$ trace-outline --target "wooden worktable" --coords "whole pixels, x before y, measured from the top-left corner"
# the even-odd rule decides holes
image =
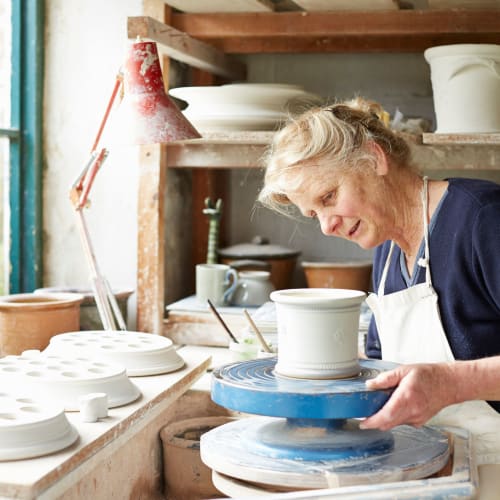
[[[210,364],[210,355],[201,350],[184,347],[178,351],[186,363],[184,368],[169,374],[131,378],[141,391],[142,395],[137,401],[122,407],[110,409],[108,417],[95,423],[82,423],[79,412],[66,412],[68,419],[79,432],[80,438],[69,448],[53,454],[31,459],[0,462],[0,498],[6,498],[51,500],[62,497],[66,500],[87,498],[108,500],[112,498],[122,499],[129,498],[162,498],[162,464],[159,431],[168,422],[173,410],[172,406],[206,371]]]

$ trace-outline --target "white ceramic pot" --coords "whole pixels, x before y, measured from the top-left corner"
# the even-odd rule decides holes
[[[259,306],[269,301],[270,293],[275,289],[270,279],[270,272],[266,271],[240,271],[238,274],[238,283],[230,299],[231,304],[234,305],[243,307],[252,306]]]
[[[430,65],[434,104],[437,125],[436,132],[441,133],[492,133],[500,131],[500,45],[488,44],[457,44],[429,48],[423,54]]]
[[[271,293],[271,300],[275,302],[278,328],[278,359],[275,369],[277,374],[291,377],[313,379],[342,378],[353,376],[359,372],[358,351],[358,335],[361,304],[366,296],[365,292],[345,289],[308,288],[275,291]]]

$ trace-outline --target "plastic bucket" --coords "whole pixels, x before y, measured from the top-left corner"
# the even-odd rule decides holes
[[[436,133],[492,133],[500,131],[500,45],[488,44],[457,44],[429,48],[424,53],[424,57],[430,65],[434,104],[437,126]]]

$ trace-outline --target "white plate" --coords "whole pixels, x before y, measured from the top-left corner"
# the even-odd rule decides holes
[[[163,336],[139,332],[123,331],[99,331],[84,331],[59,334],[51,338],[49,345],[43,352],[47,354],[52,354],[75,357],[81,355],[118,364],[125,368],[128,376],[145,376],[171,372],[184,367],[184,361],[174,348],[171,340]]]
[[[19,356],[7,356],[0,359],[0,387],[8,387],[13,384],[21,392],[36,397],[42,394],[45,400],[50,404],[58,404],[64,406],[65,411],[79,411],[79,397],[92,393],[106,393],[108,397],[108,407],[111,408],[124,405],[136,400],[141,394],[139,389],[129,380],[123,367],[106,362],[102,360],[96,361],[82,355],[78,357],[61,356],[27,351]]]
[[[69,422],[61,406],[52,406],[32,396],[24,395],[17,389],[14,393],[4,389],[0,393],[0,461],[25,459],[49,454],[63,449],[74,443],[79,437],[78,432]]]

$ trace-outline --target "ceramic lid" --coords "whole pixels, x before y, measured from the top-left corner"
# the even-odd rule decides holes
[[[1,389],[0,394],[0,461],[9,460],[17,460],[40,456],[64,449],[76,441],[78,437],[78,432],[69,422],[61,405],[51,405],[32,395],[24,394],[17,386],[15,391]]]
[[[142,394],[137,386],[132,383],[127,376],[124,367],[101,360],[94,360],[89,356],[80,355],[73,357],[61,355],[46,355],[37,351],[25,351],[21,356],[7,356],[0,359],[0,387],[14,386],[32,397],[42,393],[47,403],[63,405],[66,411],[79,411],[79,397],[90,393],[103,392],[107,394],[109,408],[125,405],[136,400]]]
[[[147,376],[171,372],[183,367],[185,363],[175,349],[171,340],[163,336],[146,333],[127,331],[98,331],[83,331],[64,333],[52,337],[48,346],[42,353],[47,354],[53,354],[71,357],[76,357],[83,355],[96,359],[107,361],[124,366],[128,376]]]
[[[256,236],[251,242],[238,244],[222,249],[218,249],[218,253],[221,257],[240,259],[276,259],[293,257],[297,257],[300,253],[300,251],[288,248],[278,245],[270,244],[268,239],[258,236]]]

